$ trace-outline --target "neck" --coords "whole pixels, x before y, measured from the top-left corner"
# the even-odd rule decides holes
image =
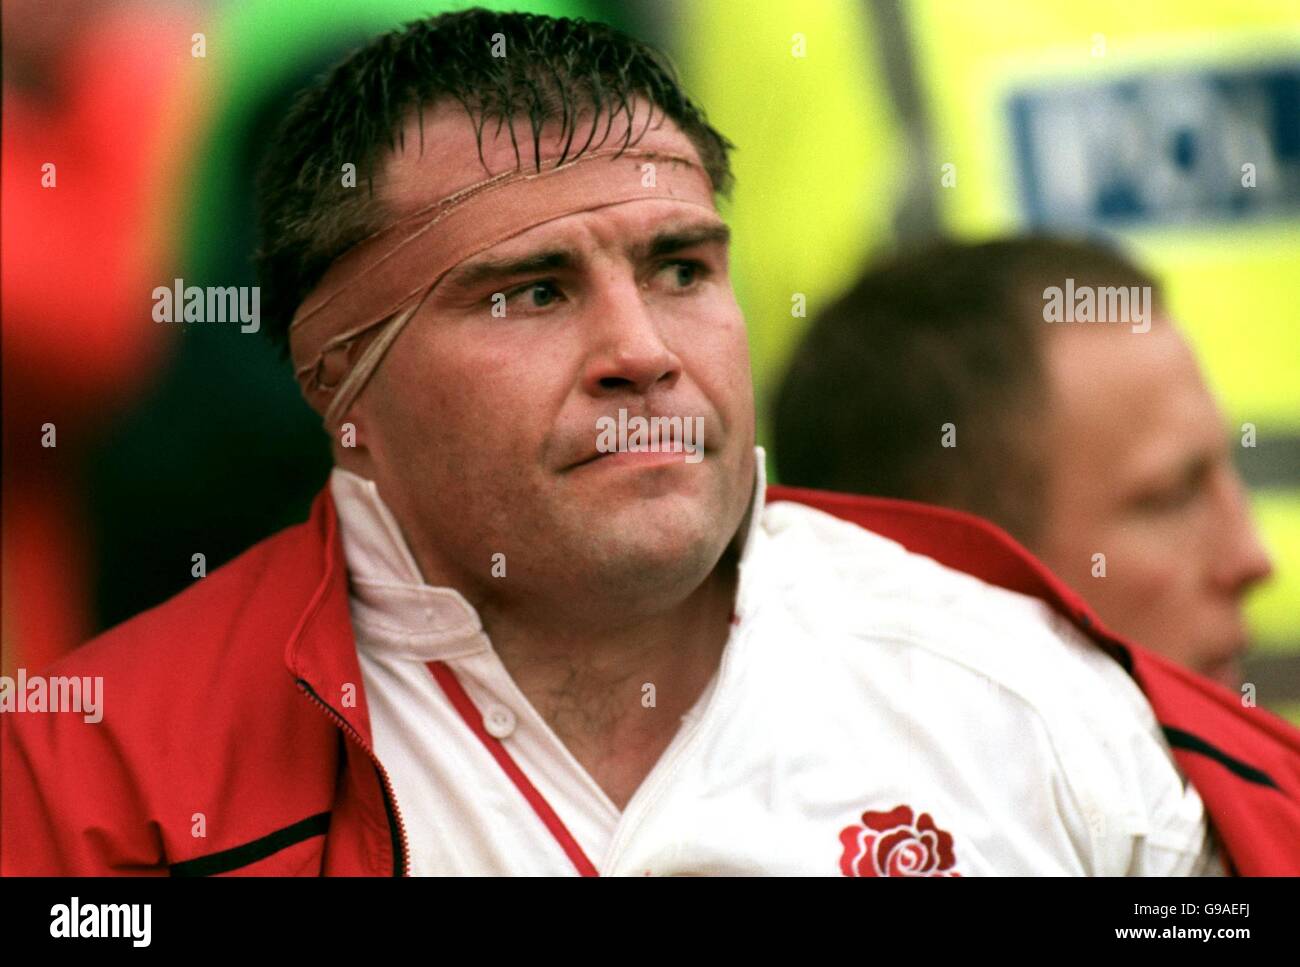
[[[619,620],[538,630],[535,622],[517,620],[508,612],[488,610],[481,615],[496,652],[518,687],[574,756],[621,809],[680,728],[682,718],[695,704],[718,668],[730,631],[738,577],[736,544],[731,545],[702,585],[680,603],[634,622]]]

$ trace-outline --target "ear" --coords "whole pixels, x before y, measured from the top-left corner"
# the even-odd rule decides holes
[[[339,389],[360,358],[384,329],[384,325],[376,324],[323,352],[303,381],[303,391],[309,405],[323,417],[328,414]],[[358,396],[354,396],[348,413],[343,416],[332,434],[335,444],[350,448],[357,446],[356,435],[360,428],[356,412]]]
[[[364,448],[363,440],[365,436],[359,423],[361,419],[352,407],[345,416],[344,421],[335,428],[334,434],[333,445],[343,450]]]
[[[369,479],[373,479],[375,475],[375,463],[374,456],[368,447],[371,439],[368,421],[360,406],[355,404],[348,409],[341,423],[331,431],[331,451],[336,465]]]

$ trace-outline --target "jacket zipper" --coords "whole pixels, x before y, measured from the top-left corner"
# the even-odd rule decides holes
[[[384,794],[384,803],[390,827],[390,835],[396,829],[402,876],[410,876],[408,843],[403,820],[397,806],[394,792],[389,776],[372,749],[344,717],[318,696],[308,683],[302,679],[298,679],[297,684],[307,697],[320,707],[324,713],[362,748],[371,760],[381,781]]]

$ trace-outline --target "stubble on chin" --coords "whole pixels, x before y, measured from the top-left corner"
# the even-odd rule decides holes
[[[686,597],[707,579],[733,538],[736,529],[728,523],[733,514],[717,483],[685,506],[674,508],[671,501],[655,507],[655,502],[633,502],[621,511],[601,510],[572,516],[561,526],[565,536],[558,543],[557,566],[569,569],[574,581],[587,586],[603,597],[625,599],[631,607],[635,599],[656,596],[661,600]]]

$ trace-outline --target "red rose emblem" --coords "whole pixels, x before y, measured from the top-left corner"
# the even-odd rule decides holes
[[[929,814],[923,812],[914,822],[912,809],[906,805],[900,805],[888,812],[867,811],[862,816],[862,825],[847,826],[839,836],[844,849],[840,862],[843,875],[865,877],[961,876],[951,869],[956,863],[952,835],[937,828]]]

